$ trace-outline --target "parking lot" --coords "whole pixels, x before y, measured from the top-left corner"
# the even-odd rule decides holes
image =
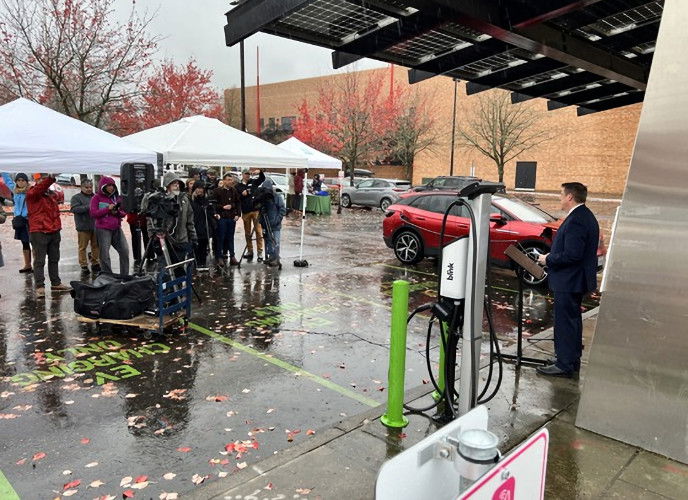
[[[297,269],[290,264],[298,255],[300,218],[288,217],[282,232],[284,268],[281,272],[257,263],[244,264],[226,274],[200,274],[194,283],[203,303],[195,302],[190,328],[147,340],[140,332],[80,324],[74,318],[72,298],[67,295],[38,300],[33,296],[31,277],[15,273],[20,265],[20,246],[11,239],[9,223],[0,227],[6,264],[0,273],[0,363],[1,473],[21,498],[52,498],[59,495],[90,498],[106,495],[156,498],[163,493],[183,493],[242,469],[313,436],[342,419],[385,402],[392,281],[403,278],[411,282],[411,308],[434,299],[436,283],[433,261],[427,259],[414,267],[401,266],[381,239],[381,210],[350,209],[337,216],[308,218],[304,256],[311,265]],[[516,283],[512,272],[495,270],[490,279],[497,333],[505,345],[512,344],[515,334]],[[410,325],[407,346],[406,388],[428,384],[424,353],[427,318],[417,317]],[[551,296],[542,287],[525,291],[525,338],[551,326]],[[64,282],[79,279],[72,217],[63,213],[61,274]],[[609,229],[616,202],[592,202],[603,229]],[[546,210],[556,211],[557,198],[537,198]],[[243,233],[239,227],[235,236],[238,247],[243,249]],[[598,305],[594,297],[585,301],[586,310]]]

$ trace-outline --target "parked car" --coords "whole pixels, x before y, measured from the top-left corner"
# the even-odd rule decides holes
[[[62,173],[56,176],[56,182],[59,184],[71,186],[76,186],[80,185],[80,175],[78,174]]]
[[[328,191],[333,189],[338,190],[340,181],[338,177],[322,177],[323,186],[327,187]],[[351,182],[349,177],[344,177],[341,182],[342,182],[343,186],[350,186]],[[367,178],[354,178],[354,186],[357,185],[362,181]]]
[[[411,186],[410,182],[406,180],[388,179],[375,179],[374,178],[361,180],[357,185],[353,186],[345,185],[342,190],[341,201],[342,207],[349,208],[353,205],[357,205],[373,207],[379,207],[384,211],[391,205],[399,200],[401,194],[407,191]]]
[[[433,179],[429,182],[421,186],[417,186],[410,189],[414,192],[419,192],[437,190],[452,190],[457,191],[459,190],[469,183],[482,180],[480,178],[472,176],[440,176]]]
[[[442,191],[403,194],[398,202],[388,207],[383,224],[383,238],[387,246],[393,249],[398,260],[405,264],[414,264],[420,262],[423,258],[438,255],[440,250],[440,234],[444,213],[452,201],[456,199],[457,192]],[[490,219],[490,261],[500,267],[513,268],[512,263],[504,252],[509,245],[519,243],[524,251],[531,256],[549,253],[553,238],[561,222],[546,212],[515,197],[504,194],[497,194],[492,197],[492,211]],[[445,232],[445,245],[454,239],[469,234],[470,220],[463,206],[454,206],[448,217]],[[524,273],[523,282],[532,286],[544,283],[547,278],[537,279],[528,273]],[[603,265],[606,248],[601,234],[598,250],[598,264]]]

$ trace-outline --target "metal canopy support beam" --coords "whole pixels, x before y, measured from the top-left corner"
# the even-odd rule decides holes
[[[466,65],[471,64],[486,58],[506,51],[511,48],[508,44],[495,40],[488,40],[448,54],[414,66],[409,72],[409,84],[417,83],[433,76],[444,74]]]
[[[512,93],[512,103],[519,103],[527,100],[552,94],[585,85],[604,80],[604,78],[592,73],[584,72],[576,73],[570,76],[546,82],[528,87]]]
[[[244,2],[226,13],[227,23],[224,28],[226,45],[231,46],[264,28],[267,25],[312,2],[314,0],[254,0]]]
[[[478,2],[470,0],[434,0],[434,3],[453,8],[461,16],[460,23],[471,28],[487,34],[497,39],[533,53],[540,53],[563,64],[581,68],[609,79],[621,82],[631,87],[644,90],[647,82],[647,71],[626,58],[612,54],[592,43],[544,24],[532,25],[520,28],[510,28],[511,24],[504,18],[502,10],[498,4],[493,2]]]
[[[608,84],[559,97],[552,100],[548,101],[548,109],[558,109],[561,107],[583,103],[595,99],[600,99],[608,97],[631,89],[627,86],[620,83],[611,83]]]
[[[583,107],[577,107],[577,116],[583,116],[589,114],[638,103],[643,101],[644,97],[644,92],[633,92],[633,93],[617,97],[604,100],[593,104],[587,104]]]
[[[480,78],[474,79],[467,84],[466,93],[470,95],[481,92],[490,88],[508,84],[523,79],[532,77],[545,72],[567,67],[567,65],[554,60],[544,58],[510,68],[495,72]]]

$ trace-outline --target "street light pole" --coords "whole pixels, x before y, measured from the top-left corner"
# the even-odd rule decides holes
[[[456,119],[457,93],[458,79],[454,78],[454,96],[453,101],[452,124],[451,142],[450,163],[450,176],[454,176],[454,155],[455,141]]]
[[[242,131],[246,132],[246,112],[245,89],[245,76],[244,53],[244,42],[242,39],[239,44],[240,54],[240,107],[241,119],[240,123]]]

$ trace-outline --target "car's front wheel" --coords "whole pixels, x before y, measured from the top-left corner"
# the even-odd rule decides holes
[[[387,198],[383,198],[380,203],[380,207],[382,211],[386,211],[387,209],[391,204],[391,200]]]
[[[523,252],[534,260],[537,260],[538,256],[548,253],[549,249],[540,245],[532,244],[525,244],[523,247]],[[547,280],[547,273],[546,269],[543,278],[538,279],[526,271],[523,271],[522,278],[523,283],[527,286],[538,286],[544,284]]]
[[[423,259],[423,245],[421,239],[415,232],[408,230],[403,230],[395,236],[393,248],[396,256],[399,261],[405,264],[415,264],[419,262]]]
[[[341,197],[341,201],[342,207],[346,208],[350,208],[351,206],[351,200],[349,195],[347,194],[343,194]]]

